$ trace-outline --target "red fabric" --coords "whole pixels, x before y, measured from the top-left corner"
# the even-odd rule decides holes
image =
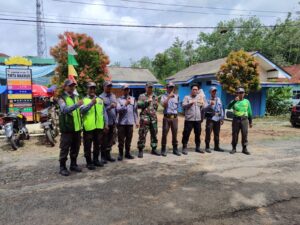
[[[68,75],[68,79],[71,80],[77,84],[77,82],[74,76],[72,75]]]
[[[67,37],[67,43],[73,47],[74,47],[74,44],[72,39],[68,34]]]
[[[47,87],[41,85],[33,84],[32,87],[32,93],[33,97],[49,97],[50,95],[47,91]]]

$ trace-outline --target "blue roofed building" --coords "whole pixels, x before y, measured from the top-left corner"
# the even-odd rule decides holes
[[[166,79],[167,82],[170,81],[174,82],[178,87],[178,93],[181,101],[183,100],[184,96],[190,94],[190,85],[193,83],[198,83],[203,90],[206,96],[209,96],[209,90],[212,85],[216,86],[218,90],[218,95],[222,100],[225,106],[231,101],[234,97],[223,90],[221,85],[218,82],[216,78],[216,74],[219,70],[221,65],[226,62],[226,58],[222,58],[211,61],[202,63],[195,64],[185,69],[180,71],[174,75]],[[266,57],[258,52],[252,52],[249,54],[253,55],[259,64],[258,71],[259,69],[260,83],[262,88],[258,91],[250,94],[246,97],[251,101],[252,105],[253,115],[257,117],[261,117],[265,115],[266,111],[266,107],[267,89],[274,87],[295,86],[299,84],[288,82],[282,82],[283,79],[291,80],[291,76],[289,73]]]

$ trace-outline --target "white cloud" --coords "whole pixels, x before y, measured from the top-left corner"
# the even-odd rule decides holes
[[[172,29],[151,29],[129,28],[107,27],[95,27],[62,25],[46,25],[46,32],[48,48],[55,45],[58,40],[57,35],[67,30],[77,32],[86,33],[94,38],[97,43],[101,45],[105,52],[109,55],[111,62],[120,61],[122,65],[129,65],[129,59],[137,60],[143,56],[147,56],[152,57],[159,52],[169,47],[177,36],[183,40],[195,40],[200,31],[210,32],[212,30]],[[162,6],[157,8],[163,8],[189,11],[209,12],[210,15],[167,12],[160,12],[111,8],[104,6],[84,5],[65,3],[61,3],[54,1],[48,0],[44,2],[44,11],[45,15],[51,15],[52,19],[57,17],[61,20],[66,21],[98,22],[120,24],[174,25],[179,26],[214,26],[220,21],[236,17],[234,16],[217,15],[216,13],[249,14],[247,12],[216,10],[177,7],[166,7]],[[0,51],[12,55],[36,55],[36,32],[34,24],[23,26],[1,22],[1,33],[7,35],[0,35]],[[214,0],[204,0],[202,1],[187,1],[183,4],[220,7],[240,9],[273,10],[286,11],[295,10],[298,0],[292,0],[286,1],[274,0],[271,5],[269,0],[241,0],[237,1],[233,0],[224,1]],[[26,4],[20,4],[20,0],[11,0],[1,3],[0,14],[4,11],[9,12],[31,12],[27,16],[34,17],[35,9],[35,1],[26,1]],[[262,22],[269,24],[275,23],[276,18],[267,18],[262,18]],[[89,1],[91,2],[108,4],[108,1]],[[139,4],[138,7],[149,7],[154,8],[154,6]],[[168,3],[175,3],[179,4],[179,2],[174,0],[169,0]],[[115,0],[110,4],[121,4],[119,1]],[[13,16],[21,16],[17,14]]]

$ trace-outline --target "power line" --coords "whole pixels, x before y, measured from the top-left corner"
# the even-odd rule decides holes
[[[174,6],[190,8],[210,9],[217,10],[225,10],[234,11],[251,12],[269,13],[277,13],[286,14],[290,12],[285,11],[264,10],[254,10],[240,9],[226,8],[218,7],[202,6],[194,5],[176,4],[165,3],[146,1],[128,0],[120,0],[118,1],[137,3],[146,4],[157,5],[170,6]]]
[[[8,21],[23,22],[34,23],[41,22],[47,24],[59,24],[76,25],[89,26],[110,27],[118,27],[139,28],[146,28],[167,29],[213,29],[217,28],[224,29],[237,29],[250,28],[246,26],[225,27],[227,26],[222,27],[218,26],[180,26],[160,25],[145,25],[125,24],[121,24],[101,23],[87,23],[79,22],[59,21],[40,20],[28,19],[7,18],[0,18],[0,21]],[[261,28],[272,28],[276,27],[276,25],[262,25]],[[298,25],[285,25],[288,26],[300,26],[300,24],[296,24]],[[257,27],[252,27],[255,28]]]
[[[133,9],[143,10],[152,11],[171,12],[180,13],[184,13],[199,14],[208,15],[212,14],[212,13],[195,11],[174,10],[170,9],[166,9],[150,8],[139,7],[129,6],[114,5],[110,4],[100,3],[91,3],[78,1],[68,0],[51,0],[53,1],[63,3],[68,3],[84,5],[94,5],[110,7],[116,8]],[[251,17],[255,16],[260,17],[276,17],[278,16],[268,15],[261,15],[243,14],[237,14],[219,13],[213,13],[214,15],[240,16]]]

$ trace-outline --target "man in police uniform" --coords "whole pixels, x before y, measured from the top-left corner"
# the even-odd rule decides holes
[[[138,143],[137,143],[139,151],[138,156],[139,158],[143,158],[143,150],[145,146],[146,138],[148,132],[150,129],[151,141],[151,147],[152,149],[151,154],[159,156],[160,155],[157,151],[157,141],[158,143],[157,136],[157,116],[156,112],[158,108],[158,100],[157,96],[153,93],[153,83],[149,82],[146,85],[146,93],[140,95],[138,99],[138,106],[141,110],[140,115],[140,119],[139,138]]]
[[[206,120],[206,129],[205,142],[206,146],[205,151],[209,153],[211,152],[210,150],[210,146],[211,134],[213,131],[214,137],[214,150],[222,152],[225,151],[221,149],[219,145],[219,138],[221,125],[223,125],[224,121],[224,112],[221,99],[216,95],[218,89],[214,86],[210,88],[210,97],[207,101],[207,107],[205,108]]]
[[[108,162],[106,161],[115,162],[115,160],[111,155],[112,146],[116,143],[116,125],[117,113],[116,109],[117,105],[117,101],[116,96],[112,93],[111,92],[112,85],[111,81],[105,81],[103,85],[104,91],[99,97],[103,99],[108,118],[108,129],[105,133],[104,131],[103,140],[103,144],[101,150],[101,158],[104,164]]]
[[[195,151],[200,153],[204,153],[204,152],[200,150],[200,143],[201,127],[201,123],[203,119],[202,110],[204,106],[205,108],[205,97],[203,93],[202,92],[198,93],[199,91],[199,85],[197,84],[192,84],[191,87],[191,94],[184,97],[184,99],[182,105],[185,115],[184,127],[182,141],[183,147],[182,152],[184,155],[188,155],[187,146],[191,131],[194,129],[195,139],[195,143],[196,147]]]
[[[96,96],[96,84],[93,82],[88,82],[87,86],[88,90],[87,96],[83,100],[84,105],[80,109],[82,115],[83,121],[83,133],[84,151],[84,155],[86,159],[87,167],[90,170],[95,170],[96,167],[101,167],[104,165],[103,162],[99,161],[100,146],[102,143],[102,139],[104,127],[108,130],[107,121],[107,115],[104,106],[103,100]],[[93,161],[91,155],[91,149],[93,143]]]
[[[76,85],[75,81],[69,80],[64,81],[64,92],[58,101],[60,109],[59,124],[61,134],[60,147],[60,154],[59,158],[60,164],[60,174],[64,176],[69,176],[70,174],[69,170],[66,167],[66,163],[69,152],[71,161],[70,166],[70,170],[76,172],[81,172],[81,168],[77,164],[77,159],[80,147],[81,141],[81,128],[82,130],[81,117],[79,108],[84,102],[77,97],[74,93]]]
[[[247,155],[251,155],[250,154],[247,148],[248,142],[248,127],[249,125],[251,129],[252,127],[252,111],[250,101],[244,98],[245,94],[245,90],[242,88],[238,88],[236,92],[237,94],[236,98],[228,105],[228,109],[233,109],[233,112],[234,116],[232,122],[232,151],[229,153],[233,154],[236,153],[236,148],[238,141],[238,137],[240,130],[242,134],[242,145],[243,149],[242,152]]]
[[[162,147],[161,152],[162,156],[166,156],[167,155],[166,151],[167,137],[169,130],[171,127],[172,135],[173,154],[179,156],[181,155],[178,150],[177,132],[178,130],[178,111],[179,97],[178,95],[174,93],[175,86],[174,83],[170,82],[167,85],[167,93],[161,96],[161,104],[164,108],[163,127],[162,135],[162,139],[161,143]]]
[[[132,138],[133,136],[133,125],[135,124],[138,129],[138,125],[139,127],[138,120],[137,104],[133,96],[132,98],[129,94],[130,90],[128,85],[124,84],[122,87],[123,92],[123,96],[117,99],[117,103],[118,121],[117,120],[118,128],[118,143],[119,153],[118,160],[121,161],[123,160],[124,148],[124,144],[125,146],[125,158],[130,159],[134,159],[130,152]]]

